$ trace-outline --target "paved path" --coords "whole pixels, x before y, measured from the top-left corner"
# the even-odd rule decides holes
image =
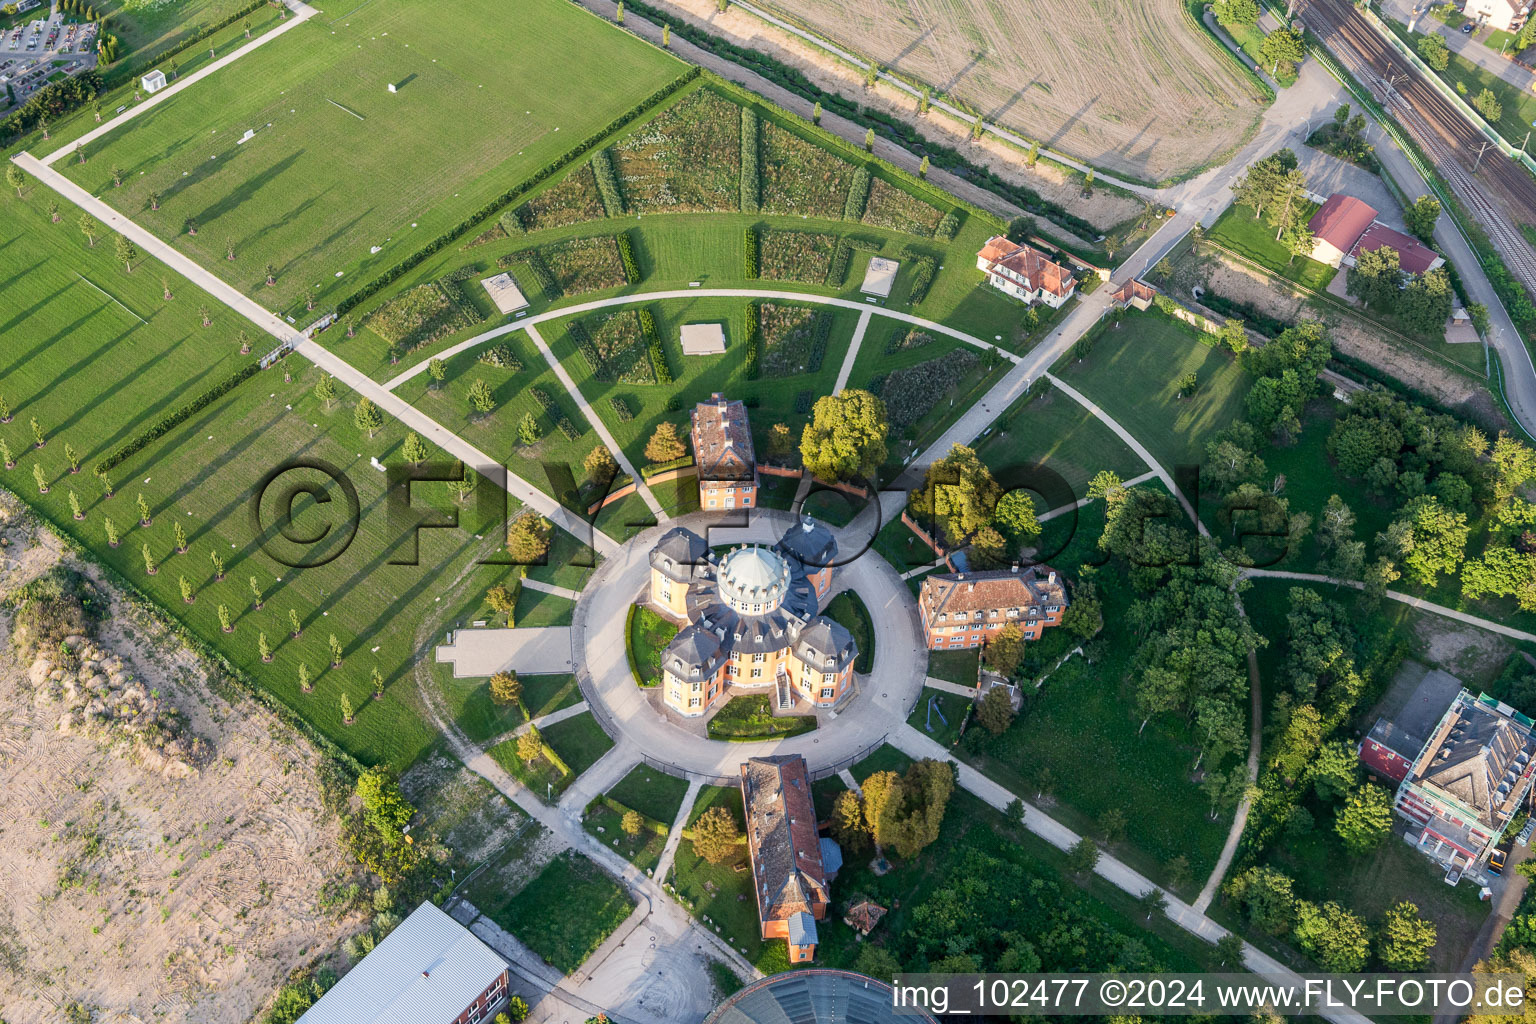
[[[384,384],[384,389],[393,390],[426,370],[432,359],[448,359],[455,355],[510,333],[555,320],[613,307],[677,299],[712,298],[716,297],[790,301],[795,303],[829,305],[892,318],[963,342],[982,349],[994,348],[994,343],[940,323],[910,314],[837,297],[769,288],[684,288],[616,296],[549,309],[535,315],[507,323],[455,344],[418,362]],[[999,349],[1003,357],[1018,363],[1021,357]]]
[[[547,727],[577,716],[590,710],[585,700],[523,723],[512,729],[485,742],[482,746],[484,750],[489,750],[528,731],[530,727],[536,727],[542,730]]]
[[[39,162],[50,166],[65,156],[74,154],[80,147],[85,146],[149,110],[257,48],[281,36],[320,12],[300,0],[282,0],[294,15],[281,24],[192,73],[179,77],[171,84],[132,106],[122,114],[106,121],[77,139],[45,157]]]
[[[485,677],[501,671],[511,670],[530,675],[569,673],[572,669],[570,626],[509,628],[464,628],[453,631],[453,643],[436,646],[435,656],[438,663],[453,664],[455,678]]]
[[[666,879],[671,869],[675,854],[703,783],[701,778],[696,776],[688,778],[688,786],[681,805],[674,819],[653,877]]]
[[[523,586],[529,589],[565,598],[572,601],[580,599],[580,592],[567,588],[524,577],[521,581]]]
[[[641,752],[637,747],[621,739],[578,777],[559,798],[558,807],[579,828],[585,807],[595,798],[611,789],[641,762]]]
[[[1427,612],[1481,628],[1517,640],[1536,643],[1536,634],[1516,629],[1498,622],[1432,603],[1418,597],[1391,590],[1384,592],[1387,598]],[[1321,574],[1259,569],[1243,569],[1242,575],[1249,578],[1278,579],[1323,583],[1360,590],[1364,589],[1364,582],[1333,577]]]
[[[618,549],[615,541],[451,431],[395,395],[337,355],[299,333],[292,326],[145,229],[26,152],[13,157],[14,163],[100,222],[104,233],[117,232],[132,240],[144,258],[156,259],[246,320],[336,378],[338,382],[371,399],[383,411],[457,459],[493,478],[502,477],[507,492],[606,556]]]
[[[1102,851],[1093,872],[1136,898],[1155,890],[1161,892],[1166,901],[1166,916],[1184,930],[1212,944],[1228,934],[1227,930],[1170,892],[1161,888],[1111,855]],[[963,762],[957,764],[959,785],[1000,812],[1018,798],[1025,808],[1024,828],[1064,852],[1083,838],[1020,797]],[[910,757],[953,761],[949,750],[911,727],[901,727],[888,736],[888,742]],[[1243,948],[1244,964],[1250,971],[1274,983],[1301,986],[1301,979],[1296,973],[1245,941]],[[1336,1024],[1369,1024],[1367,1017],[1350,1010],[1340,1010],[1320,1014]]]
[[[848,768],[841,769],[837,774],[839,778],[849,790],[857,794],[862,798],[862,791],[861,787]]]
[[[669,518],[622,448],[614,438],[601,418],[592,409],[586,398],[580,391],[566,369],[545,341],[533,322],[526,322],[522,326],[586,419],[615,458],[620,468],[634,480],[635,488],[659,523],[665,523]]]
[[[1045,522],[1089,505],[1098,499],[1085,497],[1075,502],[1054,508],[1036,517],[1038,522]],[[1122,482],[1121,486],[1129,488],[1159,477],[1157,470],[1150,470]]]
[[[1405,21],[1413,32],[1425,35],[1432,34],[1439,35],[1450,50],[1488,72],[1496,76],[1525,93],[1530,93],[1536,78],[1531,69],[1490,47],[1480,38],[1487,33],[1481,30],[1474,34],[1464,34],[1458,29],[1453,29],[1418,8],[1405,13],[1400,9],[1391,13],[1399,20]],[[1521,140],[1517,138],[1511,141],[1517,146]]]
[[[969,698],[974,698],[976,693],[976,687],[927,676],[924,682],[926,687]]]
[[[840,394],[845,390],[858,356],[867,328],[874,313],[873,309],[866,308],[860,315],[851,341],[834,386],[833,394]]]

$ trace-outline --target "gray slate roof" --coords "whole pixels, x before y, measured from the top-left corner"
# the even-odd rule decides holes
[[[839,672],[855,660],[859,651],[848,630],[840,624],[825,616],[818,615],[801,630],[795,644],[795,654],[809,667],[818,672]]]

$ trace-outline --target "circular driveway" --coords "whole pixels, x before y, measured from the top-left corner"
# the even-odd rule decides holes
[[[893,567],[871,549],[853,561],[835,568],[831,593],[853,589],[869,609],[875,641],[873,672],[857,676],[858,693],[838,710],[819,713],[817,730],[781,739],[746,742],[712,740],[695,731],[704,719],[672,719],[661,708],[659,689],[641,689],[629,669],[625,629],[630,607],[650,584],[649,553],[663,532],[682,525],[703,536],[709,545],[776,542],[798,518],[787,510],[751,509],[749,526],[710,526],[725,519],[722,514],[694,513],[642,532],[603,562],[584,588],[574,614],[572,630],[573,659],[580,687],[599,722],[619,743],[627,743],[652,758],[694,774],[735,777],[746,758],[768,754],[801,753],[813,772],[834,766],[878,743],[905,718],[921,692],[928,662],[914,598]],[[842,549],[863,546],[852,532],[829,526]]]

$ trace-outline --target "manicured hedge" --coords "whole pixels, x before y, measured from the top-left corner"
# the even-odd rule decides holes
[[[914,305],[923,301],[927,294],[936,274],[937,266],[936,260],[928,256],[921,256],[915,260],[910,278],[909,301]]]
[[[955,211],[951,210],[944,215],[935,229],[935,237],[940,240],[947,241],[952,241],[958,232],[961,222],[959,214]]]
[[[610,396],[610,405],[620,422],[628,422],[634,419],[635,412],[624,396]]]
[[[594,154],[591,162],[597,186],[606,213],[610,218],[625,214],[625,204],[613,164],[610,150],[604,149]]]
[[[176,409],[106,456],[96,467],[98,472],[106,472],[135,454],[244,382],[260,372],[260,362],[253,362],[246,365],[188,403]]]
[[[702,68],[691,66],[684,74],[640,102],[561,156],[488,203],[460,223],[390,268],[356,292],[339,302],[336,311],[338,315],[355,307],[441,249],[445,247],[585,154],[605,138],[632,122],[700,76]]]
[[[621,231],[616,236],[617,245],[626,278],[629,284],[638,284],[642,278],[634,252],[632,239],[629,231]]]
[[[526,262],[537,286],[544,297],[552,299],[560,297],[562,293],[548,265],[537,250],[529,250],[522,253],[517,253],[498,261],[498,265],[509,267],[517,262]]]
[[[852,247],[846,238],[840,238],[829,265],[826,280],[827,285],[833,287],[840,287],[844,284],[851,259]]]
[[[753,227],[744,228],[744,276],[751,281],[759,277],[759,242],[757,230]]]
[[[581,432],[570,420],[563,411],[543,389],[535,387],[528,390],[530,396],[544,413],[548,415],[555,424],[556,428],[569,440],[576,440],[581,436]]]
[[[674,379],[668,363],[658,330],[653,315],[649,309],[641,309],[638,314],[642,332],[645,338],[649,354],[658,383],[664,385],[672,384]]]
[[[746,379],[751,380],[759,379],[761,339],[760,324],[760,305],[754,302],[748,304],[746,319],[745,358],[744,371]]]
[[[870,193],[873,176],[867,167],[858,167],[854,174],[845,203],[843,220],[857,222],[863,217]]]
[[[685,455],[675,459],[660,463],[648,464],[641,469],[641,477],[650,477],[666,471],[692,466],[695,458],[691,455]]]
[[[759,212],[761,183],[760,170],[760,118],[755,108],[743,107],[741,115],[740,206],[743,213],[755,214]]]

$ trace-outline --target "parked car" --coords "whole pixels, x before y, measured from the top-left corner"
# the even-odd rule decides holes
[[[1474,30],[1474,25],[1470,22],[1465,22],[1461,27],[1460,31],[1464,34],[1470,35]]]
[[[1502,874],[1507,860],[1508,850],[1501,847],[1493,850],[1490,856],[1488,864],[1489,870],[1495,874]]]

